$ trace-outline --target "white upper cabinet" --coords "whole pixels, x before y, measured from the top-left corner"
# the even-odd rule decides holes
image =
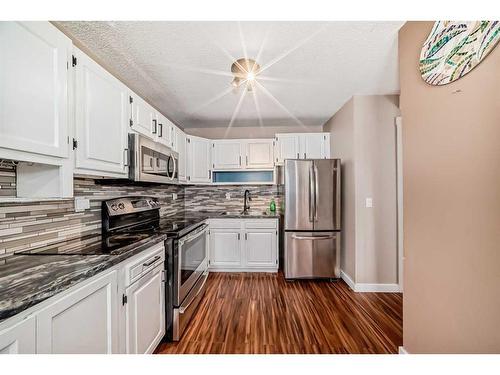
[[[330,157],[329,145],[330,145],[330,137],[329,133],[313,133],[309,134],[305,134],[300,137],[300,159],[322,159]]]
[[[81,51],[75,48],[74,54],[77,59],[75,70],[75,101],[76,127],[75,132],[76,144],[75,162],[76,172],[98,175],[103,172],[121,177],[125,177],[129,174],[126,166],[128,162],[127,145],[128,122],[129,118],[128,104],[129,100],[127,87]]]
[[[210,140],[204,138],[193,136],[187,136],[187,181],[194,183],[207,183],[211,182],[210,155],[210,147],[211,143]]]
[[[132,130],[145,136],[155,140],[158,129],[158,122],[156,112],[153,108],[140,97],[132,92],[128,92],[130,96],[129,101],[131,109],[130,116],[130,126]]]
[[[215,170],[231,170],[254,169],[272,169],[274,166],[274,160],[273,139],[236,139],[234,140],[214,140],[212,143],[212,168]]]
[[[175,144],[177,145],[178,159],[178,177],[179,181],[184,182],[186,181],[187,171],[187,141],[186,134],[181,130],[177,128],[176,135],[176,139]]]
[[[274,145],[274,141],[271,139],[254,139],[252,140],[247,140],[244,142],[245,150],[245,167],[249,169],[269,169],[274,167],[274,151],[273,149]]]
[[[156,129],[156,141],[161,143],[166,146],[170,148],[172,147],[172,128],[173,124],[164,116],[160,113],[156,112],[157,118],[157,124],[155,124]]]
[[[212,166],[214,170],[238,169],[242,168],[242,160],[243,156],[244,148],[240,140],[214,140],[212,143],[212,159]]]
[[[285,159],[321,159],[330,158],[330,133],[285,133],[276,135],[275,156],[276,164],[282,165]]]
[[[297,134],[276,134],[275,155],[277,165],[278,164],[283,164],[285,159],[295,159],[299,158],[299,140],[300,136]]]
[[[72,42],[67,37],[48,22],[0,22],[0,148],[5,148],[56,157],[68,157],[68,71],[71,60]]]

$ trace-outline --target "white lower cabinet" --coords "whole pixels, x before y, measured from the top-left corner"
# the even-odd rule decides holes
[[[210,219],[209,266],[211,271],[244,271],[248,272],[257,271],[277,272],[278,266],[278,223],[277,219],[271,218],[265,219]]]
[[[37,313],[36,353],[57,353],[63,354],[68,353],[89,354],[118,353],[119,335],[118,326],[117,271],[113,270],[80,287],[65,295]]]
[[[152,353],[165,334],[165,324],[164,283],[162,279],[163,263],[126,289],[125,295],[127,296],[126,311],[126,352],[132,354],[148,354]]]
[[[240,229],[229,229],[215,228],[210,230],[210,242],[209,246],[210,250],[210,259],[209,261],[211,269],[226,268],[240,268],[242,265],[241,236]]]
[[[250,268],[275,267],[277,266],[277,234],[275,229],[267,229],[264,228],[260,229],[247,229],[245,235],[244,250],[246,257],[246,267]]]
[[[30,316],[23,320],[3,329],[0,329],[0,354],[35,354],[36,329],[35,316]]]

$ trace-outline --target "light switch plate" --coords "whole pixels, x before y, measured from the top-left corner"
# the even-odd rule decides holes
[[[80,212],[90,208],[90,203],[89,199],[81,197],[75,197],[74,203],[75,211],[76,212]]]
[[[372,208],[373,206],[373,199],[371,198],[366,198],[365,203],[365,207],[368,208]]]
[[[177,193],[172,193],[172,198],[174,201],[177,200],[178,196],[177,197]]]
[[[230,200],[231,199],[231,195],[229,192],[225,194],[225,196],[226,200]]]

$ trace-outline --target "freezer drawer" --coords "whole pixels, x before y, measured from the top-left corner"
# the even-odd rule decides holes
[[[289,279],[304,278],[338,278],[340,275],[339,264],[340,232],[285,232],[285,278]]]

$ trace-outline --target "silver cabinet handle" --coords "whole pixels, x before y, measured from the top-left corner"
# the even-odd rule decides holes
[[[239,164],[241,167],[241,154],[239,157]]]
[[[306,153],[304,153],[304,159],[307,159]]]
[[[292,237],[293,239],[302,240],[325,240],[337,238],[335,234],[329,235],[317,236],[313,236],[299,235],[293,234]]]
[[[300,159],[300,156],[298,152],[297,155],[297,159]]]
[[[128,148],[125,148],[124,151],[124,166],[129,166],[130,162],[129,157],[129,152]]]
[[[150,261],[143,263],[144,268],[145,267],[148,267],[153,264],[162,257],[159,255],[158,255],[156,256],[152,259]]]
[[[248,156],[244,157],[246,158],[246,166],[248,166]]]
[[[238,233],[238,240],[240,240],[240,233]]]
[[[152,134],[156,134],[157,132],[157,120],[155,119],[152,120],[154,125],[152,132]]]
[[[158,125],[159,129],[158,128],[159,135],[157,136],[162,137],[163,135],[163,124],[159,123]]]

